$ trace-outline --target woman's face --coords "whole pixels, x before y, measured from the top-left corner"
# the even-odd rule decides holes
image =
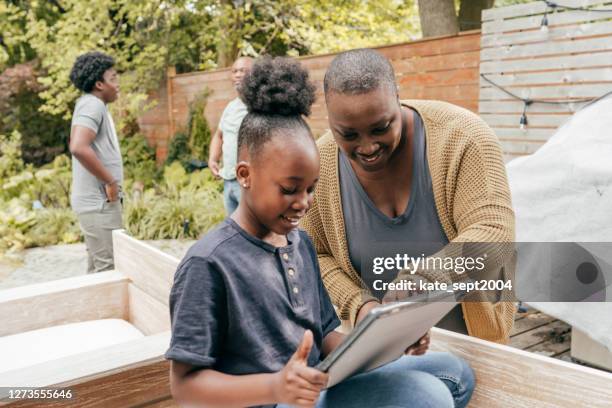
[[[354,95],[342,94],[332,91],[326,95],[326,100],[330,126],[336,142],[340,148],[354,164],[365,171],[372,172],[384,169],[401,141],[402,129],[402,115],[397,93],[386,86],[381,86],[376,89],[366,93]]]

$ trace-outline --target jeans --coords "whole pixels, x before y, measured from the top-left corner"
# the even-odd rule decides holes
[[[102,210],[78,214],[77,216],[84,237],[88,255],[88,269],[87,273],[93,273],[111,270],[114,268],[112,237],[112,230],[122,228],[122,205],[119,200],[114,202],[104,202]]]
[[[227,216],[229,216],[235,211],[238,206],[240,199],[240,192],[241,194],[239,183],[235,178],[231,180],[224,180],[224,190],[223,192],[224,204]]]
[[[356,375],[321,393],[316,408],[434,408],[454,407],[461,408],[467,406],[475,385],[475,379],[472,369],[464,360],[449,353],[439,352],[429,352],[421,356],[404,356],[384,366],[368,372]],[[278,405],[277,408],[287,408],[287,405]]]

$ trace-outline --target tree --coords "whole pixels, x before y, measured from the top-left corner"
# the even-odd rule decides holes
[[[455,5],[453,0],[418,0],[419,12],[423,37],[428,37],[446,35],[456,35],[459,31],[459,26],[455,10]]]
[[[312,54],[337,52],[353,48],[377,46],[409,41],[417,38],[420,30],[414,0],[363,0],[359,1],[335,0],[311,0],[300,5],[298,18],[293,22],[292,26],[305,40]]]
[[[427,37],[445,35],[453,35],[461,31],[476,29],[481,29],[481,14],[483,10],[490,8],[496,5],[500,7],[518,3],[524,3],[531,0],[497,0],[497,4],[494,0],[419,0],[419,13],[423,37]],[[456,10],[458,10],[458,17],[456,11]]]
[[[460,5],[458,18],[460,31],[464,31],[474,29],[479,29],[481,26],[481,16],[482,10],[493,7],[495,0],[470,0],[472,1],[463,0]]]

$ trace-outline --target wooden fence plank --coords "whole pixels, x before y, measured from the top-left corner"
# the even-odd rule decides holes
[[[479,103],[479,113],[516,113],[521,114],[523,110],[524,106],[523,102],[516,100],[507,100],[502,103],[498,101],[481,101]],[[580,107],[584,106],[587,103],[581,102],[574,102],[568,101],[567,104],[552,105],[548,104],[534,104],[529,107],[528,113],[573,113],[578,111]]]
[[[540,143],[546,141],[554,134],[555,130],[554,128],[530,128],[528,125],[523,131],[518,126],[510,128],[493,128],[493,130],[500,140],[511,140],[509,141],[519,140],[531,143]]]
[[[611,13],[584,11],[559,11],[555,13],[549,13],[547,17],[549,26],[553,26],[567,24],[572,24],[586,22],[590,22],[609,19],[612,14],[612,6],[607,5],[598,7],[598,9],[611,10]],[[542,19],[542,15],[540,15],[504,20],[496,20],[482,23],[482,33],[484,34],[504,32],[536,28],[540,27]]]
[[[485,74],[492,73],[509,73],[517,71],[522,72],[526,71],[549,70],[552,68],[559,69],[586,68],[591,67],[609,67],[612,63],[612,52],[600,52],[602,53],[584,54],[556,57],[534,58],[521,60],[499,61],[485,61],[480,64],[480,72]]]
[[[612,82],[604,84],[567,84],[556,86],[534,87],[506,87],[508,91],[522,98],[538,99],[559,100],[564,101],[569,99],[584,98],[596,98],[608,92],[612,91]],[[512,98],[500,89],[494,87],[480,88],[480,100],[505,100]]]
[[[497,33],[482,36],[481,45],[483,49],[490,47],[496,47],[509,45],[566,39],[578,39],[578,38],[608,34],[612,32],[612,21],[603,21],[594,24],[590,23],[584,23],[577,25],[552,27],[547,31],[543,31],[537,28],[531,30],[512,33]]]
[[[531,154],[535,152],[542,146],[544,142],[536,142],[532,143],[522,142],[512,142],[500,140],[500,144],[504,153],[511,154],[515,154],[524,155]]]
[[[575,39],[555,41],[548,41],[540,43],[521,45],[510,45],[492,48],[486,48],[481,51],[481,61],[494,60],[501,60],[519,58],[523,58],[540,57],[548,55],[553,55],[575,53],[581,53],[612,50],[612,32],[611,36],[582,39]]]
[[[528,124],[529,128],[539,128],[541,127],[556,128],[567,121],[572,115],[557,115],[550,114],[546,115],[536,114],[528,114]],[[481,114],[480,116],[490,127],[517,127],[520,123],[521,114],[506,114],[502,115],[498,114]]]
[[[522,73],[500,74],[487,74],[486,77],[498,85],[504,87],[522,85],[529,86],[546,84],[547,85],[576,84],[589,83],[612,82],[612,65],[608,68],[576,69],[564,69],[557,71]],[[489,87],[492,85],[484,79],[480,78],[480,87]]]
[[[497,20],[533,14],[543,14],[547,7],[545,3],[541,1],[534,1],[528,3],[513,5],[505,7],[492,8],[483,10],[482,15],[482,20],[484,21]],[[569,7],[577,7],[584,8],[601,5],[607,2],[605,0],[564,0],[559,2],[559,3]]]

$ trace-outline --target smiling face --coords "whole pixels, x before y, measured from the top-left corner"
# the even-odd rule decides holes
[[[98,94],[101,99],[106,103],[111,103],[117,100],[119,93],[119,76],[114,68],[110,68],[104,72],[103,77],[103,81],[97,81],[95,85],[95,90]]]
[[[326,100],[330,126],[336,142],[353,164],[363,171],[372,172],[383,169],[389,162],[402,140],[402,116],[400,104],[396,93],[389,86],[381,86],[363,94],[346,94],[330,91],[326,96]]]
[[[239,209],[249,224],[246,230],[263,240],[271,232],[283,236],[298,226],[299,221],[306,213],[312,204],[314,189],[319,177],[319,155],[314,141],[305,128],[296,128],[292,130],[278,130],[274,132],[295,132],[289,137],[275,135],[261,147],[254,158],[249,158],[247,153],[242,148],[240,162],[236,169],[238,181],[242,187],[242,197]],[[244,188],[245,183],[249,188]]]

